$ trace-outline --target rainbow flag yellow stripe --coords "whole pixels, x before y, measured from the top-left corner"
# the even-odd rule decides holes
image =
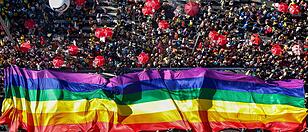
[[[0,124],[8,124],[12,131],[21,128],[31,131],[65,131],[69,130],[84,131],[100,130],[107,131],[130,131],[153,130],[164,130],[172,128],[199,131],[217,131],[227,128],[260,128],[275,131],[301,131],[305,126],[306,109],[304,105],[304,100],[303,81],[297,80],[267,82],[248,76],[215,71],[199,68],[183,71],[176,72],[168,71],[147,71],[128,74],[109,79],[109,82],[105,79],[98,75],[74,73],[64,73],[46,70],[38,71],[33,71],[13,66],[5,70],[5,87],[6,97],[3,103],[2,110],[3,113],[0,120]]]
[[[305,113],[306,108],[300,108],[292,106],[286,105],[276,105],[260,104],[248,103],[236,102],[222,101],[199,99],[189,100],[175,101],[171,99],[145,103],[130,105],[118,105],[113,101],[102,99],[83,100],[73,101],[43,101],[37,104],[36,102],[30,102],[24,99],[16,98],[15,97],[12,99],[5,99],[3,108],[14,106],[14,108],[18,110],[22,110],[29,113],[37,113],[41,114],[48,113],[70,113],[90,111],[108,111],[115,112],[122,116],[126,116],[144,114],[148,114],[152,113],[161,112],[173,110],[178,110],[182,112],[197,111],[212,111],[228,113],[251,114],[262,114],[271,115],[291,113]]]

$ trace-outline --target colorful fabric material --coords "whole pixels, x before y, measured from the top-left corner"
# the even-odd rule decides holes
[[[226,72],[214,71],[202,68],[197,68],[175,72],[167,70],[163,71],[153,70],[127,74],[107,80],[98,74],[65,73],[48,70],[34,71],[21,68],[15,66],[5,69],[5,98],[2,109],[2,116],[0,120],[0,124],[8,124],[12,132],[20,128],[30,131],[53,131],[57,132],[64,131],[138,131],[143,130],[147,131],[164,130],[172,128],[178,129],[209,132],[222,130],[228,128],[260,128],[275,131],[300,131],[304,129],[305,125],[306,109],[304,103],[304,89],[302,80],[296,80],[265,82],[254,77]]]

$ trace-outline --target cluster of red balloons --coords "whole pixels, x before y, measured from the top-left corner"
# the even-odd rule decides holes
[[[159,0],[146,0],[145,6],[150,7],[152,7],[155,11],[159,9],[160,8],[160,4]]]
[[[68,50],[70,55],[77,55],[79,51],[79,48],[75,45],[70,45],[69,47],[68,45]]]
[[[137,56],[139,57],[137,57],[140,64],[146,64],[149,60],[149,55],[147,53],[143,52],[142,52]]]
[[[28,42],[25,42],[21,44],[19,50],[20,48],[20,51],[25,53],[28,52],[31,48],[31,46],[30,41],[26,41]]]
[[[105,65],[106,60],[105,59],[103,56],[96,56],[93,62],[93,66],[96,67],[100,67],[104,65]]]
[[[184,9],[185,13],[190,16],[196,16],[199,12],[199,4],[195,2],[189,2],[185,4]]]
[[[216,31],[210,31],[209,36],[208,36],[212,42],[214,40],[217,41],[218,39],[219,33]]]
[[[164,29],[168,29],[170,25],[169,24],[166,20],[160,20],[158,24],[159,28]]]
[[[209,36],[207,37],[209,37],[211,42],[214,43],[218,44],[222,46],[225,46],[228,42],[227,37],[224,35],[220,34],[216,31],[210,31]]]
[[[271,50],[272,54],[279,56],[280,55],[283,53],[283,50],[279,44],[273,44]]]
[[[147,16],[152,16],[156,10],[158,10],[160,8],[160,4],[159,0],[146,0],[145,6],[142,8],[142,13]]]
[[[284,3],[279,3],[278,8],[277,8],[279,12],[287,13],[288,11],[288,4]]]
[[[290,4],[289,6],[285,3],[279,3],[277,8],[279,12],[287,13],[288,12],[291,14],[296,15],[300,13],[300,6],[294,3]]]
[[[227,37],[225,35],[221,35],[221,33],[218,37],[217,43],[222,46],[226,45],[228,41],[227,42]]]
[[[296,15],[300,13],[300,6],[294,3],[292,4],[290,4],[289,8],[289,12],[294,15]]]
[[[63,66],[64,62],[64,61],[62,57],[55,57],[52,62],[54,67],[55,68],[59,68]]]
[[[250,42],[255,45],[259,45],[260,44],[262,40],[259,35],[260,34],[252,34],[251,37]]]
[[[102,27],[104,28],[96,28],[95,32],[95,36],[98,38],[112,38],[113,32],[113,30],[112,29],[107,27]]]

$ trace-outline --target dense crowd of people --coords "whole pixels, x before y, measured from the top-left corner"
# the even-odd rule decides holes
[[[75,71],[94,69],[120,74],[131,68],[159,67],[243,67],[256,68],[255,75],[263,79],[282,79],[295,78],[308,80],[308,3],[303,0],[289,1],[273,1],[278,3],[283,2],[288,4],[295,3],[300,6],[300,13],[296,15],[279,12],[272,2],[256,3],[235,3],[235,1],[198,1],[200,10],[196,16],[189,16],[183,10],[183,5],[176,2],[168,2],[160,1],[161,7],[151,16],[142,14],[143,1],[130,1],[104,2],[109,6],[116,7],[115,15],[111,16],[108,10],[103,7],[99,1],[88,0],[83,6],[79,7],[72,2],[70,7],[67,11],[60,15],[48,8],[48,3],[42,0],[35,1],[19,0],[10,0],[0,4],[1,15],[7,23],[8,28],[14,41],[10,40],[2,27],[0,31],[0,67],[3,68],[10,65],[16,65],[33,69],[47,69],[54,68],[52,61],[56,56],[64,59],[63,69],[71,69]],[[95,36],[95,28],[108,26],[113,29],[113,36],[103,41]],[[225,46],[214,44],[208,34],[214,30],[228,38]],[[106,63],[101,67],[93,67],[93,60],[98,54],[106,58]],[[142,52],[149,53],[149,59],[146,64],[139,64],[137,56]],[[250,44],[251,34],[257,34],[261,36],[262,42],[258,45]],[[70,55],[67,51],[68,46],[74,44],[79,47],[78,55]],[[30,52],[20,52],[21,43],[29,41],[31,45]],[[279,55],[272,54],[271,49],[274,44],[279,44],[283,52]],[[165,20],[171,25],[165,30],[158,27],[159,20]],[[24,22],[30,19],[35,21],[34,29],[26,28]],[[298,46],[299,53],[295,53],[292,49],[294,45]]]

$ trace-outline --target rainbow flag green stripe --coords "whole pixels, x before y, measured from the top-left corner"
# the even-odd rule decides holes
[[[53,89],[45,90],[29,90],[19,87],[13,87],[7,91],[6,98],[10,98],[15,97],[20,98],[24,98],[29,101],[42,101],[65,100],[80,100],[84,99],[89,100],[97,98],[104,99],[115,100],[119,104],[124,105],[124,104],[128,105],[162,100],[169,99],[171,98],[175,100],[189,100],[197,98],[202,99],[220,100],[225,101],[244,102],[248,103],[269,104],[282,104],[305,108],[304,101],[302,98],[294,97],[285,95],[275,94],[263,94],[244,92],[237,92],[226,90],[219,90],[204,88],[199,88],[169,91],[166,89],[152,90],[136,93],[121,95],[114,95],[107,91],[96,90],[89,92],[73,92],[66,90]],[[272,100],[273,97],[276,100]]]
[[[266,129],[272,131],[302,131],[305,127],[306,109],[304,105],[304,89],[302,80],[293,80],[266,82],[250,76],[221,72],[200,68],[176,72],[170,71],[161,71],[153,70],[127,74],[109,79],[109,81],[99,75],[75,73],[65,73],[47,70],[35,71],[25,69],[14,66],[5,69],[5,89],[6,97],[1,108],[3,113],[0,119],[0,124],[6,124],[10,127],[10,131],[15,131],[20,127],[30,131],[65,131],[69,130],[74,131],[120,131],[131,132],[144,130],[148,131],[163,130],[171,128],[208,132],[217,131],[227,128],[257,128]]]

